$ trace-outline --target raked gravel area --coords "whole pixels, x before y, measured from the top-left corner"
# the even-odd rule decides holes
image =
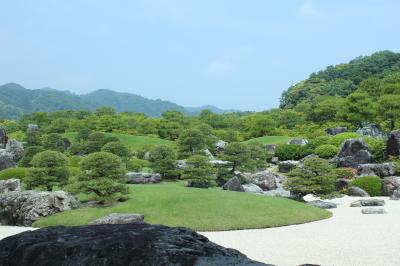
[[[337,199],[329,200],[338,204],[338,208],[332,210],[333,217],[325,220],[304,224],[274,228],[200,233],[206,236],[212,241],[223,246],[237,249],[252,259],[280,266],[292,266],[309,263],[327,266],[331,265],[340,266],[400,266],[400,201],[393,201],[383,197],[378,197],[385,200],[386,205],[378,208],[384,208],[388,214],[362,214],[361,209],[366,207],[349,207],[350,203],[361,198],[353,197],[345,197]],[[34,229],[21,227],[0,226],[0,239],[24,231]]]
[[[390,200],[386,197],[378,197],[385,200],[386,206],[373,208],[384,208],[388,214],[362,214],[360,210],[366,207],[349,207],[350,203],[361,198],[353,197],[345,197],[329,200],[338,204],[338,208],[330,210],[334,213],[332,218],[305,224],[263,229],[227,231],[221,232],[211,232],[201,233],[212,241],[226,247],[237,249],[252,259],[280,266],[293,266],[306,263],[323,265],[348,266],[400,266],[400,201]]]

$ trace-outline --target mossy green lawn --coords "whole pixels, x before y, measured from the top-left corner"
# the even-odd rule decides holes
[[[263,136],[265,137],[260,137],[251,139],[245,142],[255,141],[258,142],[262,144],[273,144],[277,145],[289,143],[288,142],[293,139],[293,137],[285,136]]]
[[[92,208],[88,207],[57,214],[43,218],[34,223],[34,227],[42,227],[60,225],[83,225],[95,219],[111,213],[139,213],[144,214],[146,222],[175,226],[184,226],[200,231],[212,231],[272,227],[304,223],[331,217],[330,212],[288,199],[264,196],[247,193],[224,191],[219,188],[208,189],[186,188],[179,182],[164,182],[160,184],[148,185],[132,185],[130,199],[111,207]]]
[[[128,146],[133,150],[138,150],[145,146],[152,146],[164,144],[165,145],[173,145],[172,141],[162,139],[154,137],[144,136],[133,135],[116,133],[108,133],[105,135],[110,136],[114,136],[121,140],[120,141]],[[77,133],[75,132],[69,132],[64,134],[66,137],[73,141]]]

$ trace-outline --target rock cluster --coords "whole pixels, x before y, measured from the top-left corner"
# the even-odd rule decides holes
[[[375,176],[384,177],[391,176],[395,174],[395,167],[394,163],[381,163],[379,164],[360,164],[358,167],[358,175],[361,176]]]
[[[383,180],[383,185],[382,187],[383,195],[388,196],[392,196],[395,191],[400,190],[400,177],[396,176],[388,176],[390,177],[385,177]]]
[[[329,128],[325,129],[325,132],[329,135],[336,135],[342,133],[344,133],[348,131],[348,128],[346,127],[336,127],[334,128]]]
[[[262,189],[263,191],[267,191],[276,189],[277,188],[276,177],[277,179],[277,174],[269,171],[263,171],[251,175],[250,177],[250,181],[251,183],[256,185]]]
[[[162,179],[161,175],[158,173],[154,173],[136,172],[129,172],[125,174],[128,179],[128,183],[133,184],[145,184],[160,183]]]
[[[288,161],[283,161],[279,162],[278,167],[279,172],[283,173],[287,173],[289,172],[298,165],[301,163],[298,161],[290,160],[286,160]]]
[[[42,217],[56,213],[76,208],[80,205],[77,199],[72,194],[61,191],[52,192],[18,191],[14,191],[0,194],[0,224],[5,225],[31,226],[33,222]]]
[[[9,140],[8,138],[6,129],[4,127],[0,126],[0,171],[6,169],[16,167],[17,163],[22,157],[24,153],[24,148],[22,143],[15,140]]]
[[[357,168],[361,164],[366,164],[371,162],[372,156],[365,142],[361,139],[347,139],[342,145],[339,152],[337,160],[337,167],[348,167]]]
[[[364,136],[368,136],[378,138],[385,138],[388,136],[380,129],[379,125],[372,123],[373,124],[368,124],[357,130],[356,133],[361,135]]]
[[[36,265],[127,265],[135,266],[148,265],[195,265],[199,266],[212,265],[233,265],[256,266],[265,264],[253,261],[238,251],[222,247],[211,242],[205,237],[189,229],[169,227],[161,225],[152,225],[144,223],[130,223],[128,224],[87,226],[71,227],[52,227],[26,232],[3,239],[0,243],[0,256],[2,265],[17,265],[21,266]]]
[[[0,194],[14,191],[21,191],[20,182],[20,180],[18,179],[10,179],[6,180],[0,180]]]

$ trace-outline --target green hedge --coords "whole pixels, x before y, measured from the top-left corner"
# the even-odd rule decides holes
[[[26,176],[27,176],[28,172],[27,168],[21,167],[17,167],[19,168],[10,168],[0,171],[0,180],[3,180],[15,178],[23,180]]]
[[[359,134],[350,132],[345,132],[347,133],[341,133],[334,136],[329,140],[329,144],[333,145],[337,147],[339,147],[346,139],[361,138],[361,137]]]
[[[382,182],[381,178],[374,176],[363,176],[356,179],[351,182],[352,185],[355,186],[359,187],[366,191],[370,196],[380,196],[382,193]]]
[[[327,158],[331,158],[337,155],[338,151],[339,148],[333,145],[327,144],[319,146],[314,150],[314,153],[318,155],[319,157],[329,159]]]

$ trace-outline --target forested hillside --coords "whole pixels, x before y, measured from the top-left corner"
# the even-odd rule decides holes
[[[317,123],[336,122],[347,122],[355,126],[359,126],[363,123],[368,122],[372,122],[381,123],[383,127],[394,128],[399,117],[400,99],[400,53],[396,53],[388,51],[376,52],[370,56],[359,57],[347,63],[328,67],[324,70],[317,73],[312,73],[309,78],[296,84],[283,93],[281,100],[280,107],[284,109],[291,109],[303,114],[308,121]]]
[[[206,108],[210,108],[217,113],[222,113],[226,111],[212,106],[195,108],[186,108],[175,103],[158,99],[156,100],[148,99],[141,96],[129,93],[124,93],[107,90],[98,90],[87,94],[81,95],[74,94],[67,91],[61,91],[50,89],[29,90],[15,83],[11,83],[0,86],[0,117],[12,119],[18,118],[25,113],[30,113],[38,111],[47,112],[63,110],[89,110],[93,111],[97,108],[106,106],[115,108],[117,112],[134,112],[143,113],[152,117],[159,117],[163,112],[174,110],[182,112],[186,114],[197,114]]]

